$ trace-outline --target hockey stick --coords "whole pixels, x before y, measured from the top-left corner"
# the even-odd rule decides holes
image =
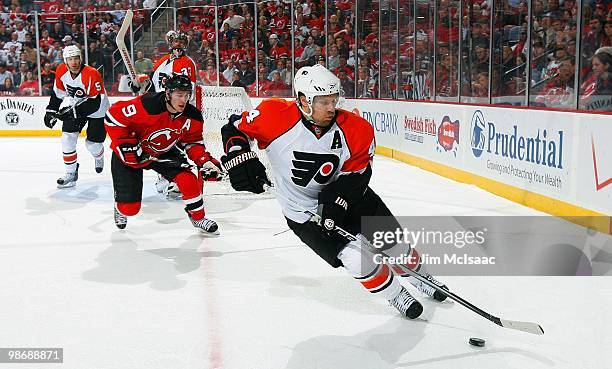
[[[125,43],[125,37],[128,29],[132,23],[133,16],[133,12],[130,8],[126,12],[124,19],[116,37],[116,44],[127,70],[129,76],[133,83],[138,84],[136,72],[132,61],[129,52]]]
[[[455,301],[490,321],[502,327],[513,329],[537,335],[543,335],[544,331],[542,327],[536,323],[503,319],[486,312],[459,296],[438,286],[416,272],[401,264],[397,264],[406,272],[420,281],[435,289],[449,298]],[[334,229],[339,235],[351,241],[360,241],[367,246],[370,252],[381,255],[388,258],[389,256],[381,250],[376,248],[363,236],[358,237],[338,226],[335,226]],[[317,214],[284,196],[275,190],[272,183],[264,183],[263,188],[271,192],[277,197],[311,215],[313,220],[320,224],[322,218]]]

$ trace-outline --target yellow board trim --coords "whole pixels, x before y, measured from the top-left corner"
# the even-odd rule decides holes
[[[42,130],[0,130],[0,137],[31,137],[35,136],[40,137],[57,137],[61,136],[62,131],[60,130],[40,129]],[[80,136],[84,136],[86,132],[81,132]]]
[[[574,223],[606,233],[612,234],[612,217],[601,213],[574,205],[533,192],[515,187],[478,175],[392,149],[378,146],[375,153],[392,158],[459,182],[475,185],[489,192],[512,201],[546,213],[566,219]]]

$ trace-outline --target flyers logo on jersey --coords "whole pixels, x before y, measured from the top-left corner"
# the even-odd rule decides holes
[[[77,87],[68,85],[66,85],[66,88],[69,96],[74,97],[81,98],[85,97],[85,91],[81,87]]]
[[[158,83],[163,89],[167,80],[170,76],[169,75],[162,72],[161,72],[158,77],[159,79]]]
[[[317,183],[322,184],[327,183],[337,170],[339,165],[340,160],[338,156],[331,154],[327,154],[313,153],[294,151],[294,156],[295,160],[292,160],[293,167],[291,171],[293,175],[291,179],[297,185],[305,187],[314,179]]]

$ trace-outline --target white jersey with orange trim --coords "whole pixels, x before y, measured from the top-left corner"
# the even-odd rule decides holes
[[[330,129],[319,137],[303,122],[302,115],[295,102],[278,99],[270,99],[262,102],[256,109],[242,114],[242,119],[235,123],[236,128],[258,143],[260,149],[265,149],[273,171],[275,190],[281,192],[283,196],[314,212],[318,209],[318,193],[328,184],[335,181],[342,175],[364,172],[372,161],[375,148],[374,132],[372,126],[364,119],[353,113],[339,109]],[[284,216],[301,224],[309,219],[310,215],[278,197]]]
[[[79,104],[88,99],[94,99],[100,96],[99,107],[92,113],[86,116],[90,118],[103,118],[110,105],[105,89],[101,74],[94,68],[85,64],[80,72],[74,78],[65,64],[60,64],[57,68],[53,89],[55,96],[61,100],[67,100],[66,98],[71,98],[73,104]]]
[[[183,74],[188,76],[192,82],[193,87],[195,88],[197,77],[197,70],[194,61],[188,56],[184,55],[178,58],[172,58],[170,53],[161,58],[155,63],[152,81],[155,91],[156,92],[164,91],[165,80],[174,74]]]

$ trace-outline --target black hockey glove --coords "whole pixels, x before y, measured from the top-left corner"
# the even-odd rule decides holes
[[[255,152],[251,151],[241,151],[237,152],[231,152],[226,155],[222,156],[221,161],[230,178],[230,182],[234,190],[241,191],[248,191],[258,194],[264,192],[263,183],[269,183],[264,165],[259,160]]]
[[[140,144],[135,140],[129,140],[128,142],[122,143],[117,146],[117,150],[121,160],[128,165],[137,165],[149,159],[149,155],[143,152]]]
[[[72,106],[68,106],[63,108],[56,114],[56,118],[64,122],[68,121],[72,121],[77,119],[76,108]]]
[[[328,236],[335,238],[340,237],[335,230],[334,232],[334,227],[338,226],[342,227],[346,213],[348,209],[348,202],[335,191],[329,187],[328,187],[319,193],[318,200],[321,218],[321,223],[320,225]]]
[[[53,110],[47,109],[44,118],[44,122],[45,126],[51,129],[52,129],[57,122],[57,111]]]

